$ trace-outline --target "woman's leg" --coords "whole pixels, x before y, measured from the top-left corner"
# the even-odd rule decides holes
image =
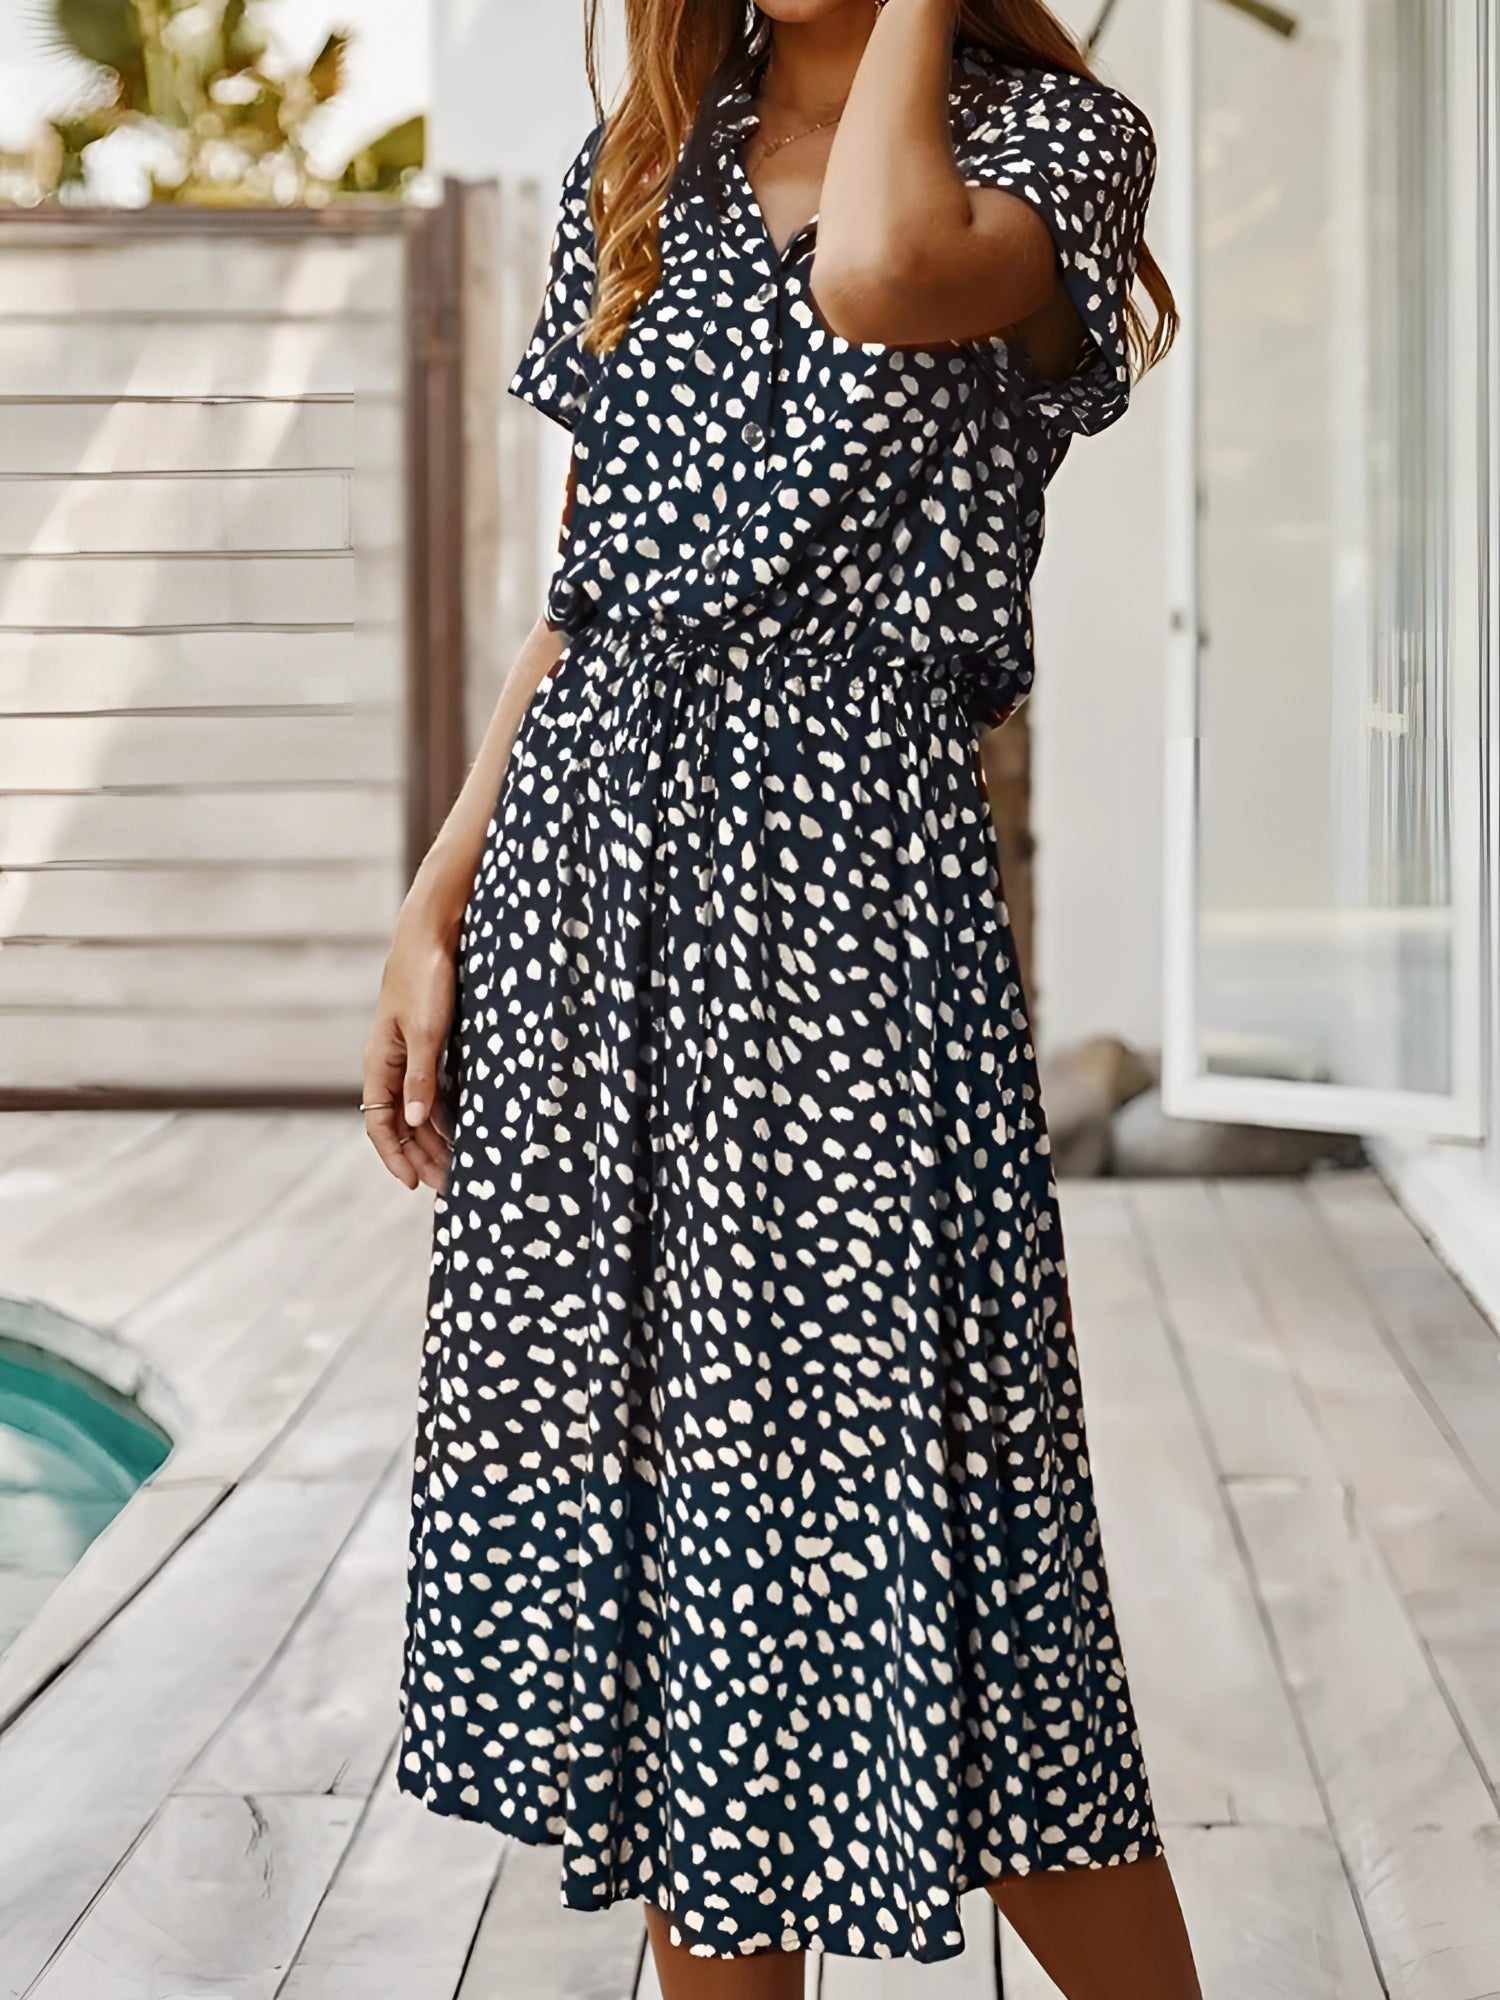
[[[805,1953],[762,1952],[738,1959],[712,1958],[692,1955],[686,1947],[673,1946],[669,1940],[669,1918],[651,1902],[645,1904],[649,1935],[663,2000],[805,2000]]]
[[[1009,1878],[987,1885],[1002,1913],[1067,2000],[1202,2000],[1191,1948],[1171,1875],[1165,1860],[1158,1858],[1097,1868],[1079,1867]]]
[[[1157,1858],[1096,1869],[1074,1868],[1011,1878],[988,1886],[1002,1913],[1067,2000],[1202,2000],[1188,1936],[1167,1863]],[[669,1921],[659,1907],[646,1903],[647,1924],[663,2000],[804,2000],[805,1954],[761,1953],[742,1959],[700,1958],[669,1942]]]

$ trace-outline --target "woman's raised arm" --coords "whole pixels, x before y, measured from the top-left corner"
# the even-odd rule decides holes
[[[974,339],[1025,323],[1040,346],[1033,359],[1066,366],[1076,353],[1084,329],[1059,279],[1056,251],[1047,225],[1034,207],[1010,192],[966,185],[955,162],[949,123],[949,96],[956,0],[888,0],[870,37],[829,156],[820,203],[818,241],[811,275],[812,292],[829,327],[844,339],[900,346],[932,346]]]

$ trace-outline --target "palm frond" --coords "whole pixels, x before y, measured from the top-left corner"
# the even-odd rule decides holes
[[[345,82],[345,61],[352,37],[348,32],[331,32],[306,74],[317,101],[324,102],[336,95]]]
[[[1268,0],[1219,0],[1222,4],[1245,16],[1282,38],[1291,39],[1300,32],[1301,23],[1298,17]],[[1091,56],[1101,40],[1118,5],[1118,0],[1103,0],[1103,4],[1084,43],[1085,53]]]
[[[306,137],[320,111],[344,89],[353,31],[341,27],[328,34],[309,66],[290,65],[276,52],[265,0],[20,0],[31,8],[35,43],[76,65],[85,65],[95,81],[78,92],[78,102],[48,125],[30,171],[40,200],[85,177],[87,149],[122,126],[136,127],[165,142],[164,167],[153,171],[152,199],[221,203],[323,201],[336,192],[398,194],[422,164],[426,135],[421,118],[405,121],[360,150],[342,181],[313,164]]]
[[[140,24],[133,0],[41,0],[32,13],[33,33],[39,45],[58,56],[78,58],[117,71],[140,62],[142,55]]]

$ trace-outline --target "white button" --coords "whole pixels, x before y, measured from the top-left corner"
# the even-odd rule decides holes
[[[766,443],[765,433],[758,423],[752,421],[743,426],[742,437],[743,441],[750,450],[759,453]]]
[[[752,307],[759,308],[767,305],[773,301],[776,296],[777,288],[774,282],[768,282],[752,295],[750,302]]]
[[[702,559],[704,569],[708,571],[716,570],[722,561],[723,557],[722,551],[713,545],[705,549]]]

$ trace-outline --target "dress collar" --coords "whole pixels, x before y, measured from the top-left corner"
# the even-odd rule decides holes
[[[714,103],[709,124],[710,137],[715,150],[722,160],[727,154],[737,152],[744,139],[759,126],[760,118],[754,102],[763,64],[757,64],[743,75],[740,80],[725,87]]]

